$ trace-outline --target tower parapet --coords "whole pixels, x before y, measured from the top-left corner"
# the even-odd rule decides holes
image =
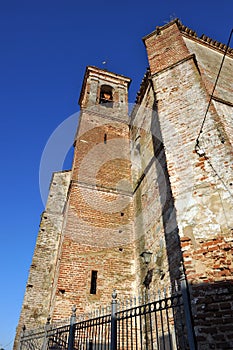
[[[91,111],[121,119],[122,120],[128,121],[128,90],[131,80],[131,79],[119,74],[114,73],[92,66],[87,66],[80,95],[79,104],[82,111],[87,109]]]

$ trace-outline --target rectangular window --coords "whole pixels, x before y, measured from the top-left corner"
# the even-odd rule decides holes
[[[91,281],[90,294],[96,294],[97,284],[97,271],[93,270],[92,269],[91,276]]]

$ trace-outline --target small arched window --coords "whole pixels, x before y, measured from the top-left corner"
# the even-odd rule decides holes
[[[102,85],[101,87],[100,94],[99,103],[104,106],[112,108],[113,106],[113,90],[111,86],[106,85]]]

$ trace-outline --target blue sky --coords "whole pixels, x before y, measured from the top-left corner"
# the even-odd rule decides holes
[[[36,1],[0,0],[0,67],[1,169],[0,175],[1,193],[0,250],[0,275],[1,279],[0,298],[0,346],[7,350],[12,349],[13,341],[23,299],[28,273],[32,258],[40,221],[40,215],[44,209],[40,194],[39,179],[39,169],[42,153],[50,136],[61,123],[79,110],[77,102],[86,65],[93,65],[103,67],[102,62],[107,60],[107,69],[131,77],[132,81],[129,94],[129,101],[133,103],[142,78],[148,64],[142,37],[154,30],[157,25],[163,25],[177,16],[183,24],[195,30],[199,36],[204,34],[226,44],[233,25],[233,0],[215,1],[211,0],[190,2],[177,0],[113,1],[44,0]],[[68,155],[64,168],[70,168],[70,158]],[[48,169],[49,179],[52,171]]]

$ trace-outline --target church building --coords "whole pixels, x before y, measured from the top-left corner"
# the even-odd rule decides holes
[[[200,37],[177,19],[157,28],[143,39],[148,58],[148,65],[136,98],[136,102],[130,113],[128,106],[128,91],[132,80],[128,77],[92,66],[86,67],[79,101],[80,113],[74,145],[74,156],[71,170],[53,173],[46,207],[41,217],[40,227],[28,279],[16,336],[15,347],[24,324],[29,329],[44,325],[48,317],[54,322],[70,317],[73,304],[77,306],[77,313],[87,313],[94,309],[110,303],[113,289],[122,299],[174,285],[184,271],[190,297],[190,306],[198,349],[222,349],[220,344],[230,344],[233,340],[232,324],[233,320],[233,109],[233,49],[204,35]]]

